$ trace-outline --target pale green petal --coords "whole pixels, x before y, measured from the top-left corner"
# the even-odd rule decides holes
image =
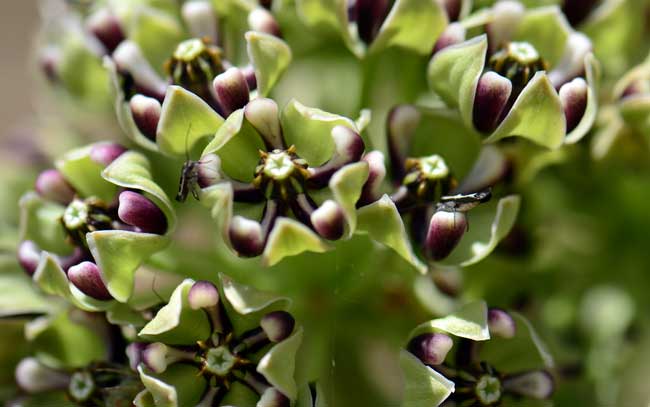
[[[160,374],[154,374],[148,371],[142,366],[137,367],[142,382],[153,398],[157,407],[175,407],[194,406],[198,404],[207,385],[206,381],[198,377],[199,370],[194,366],[183,364],[175,364],[168,367],[164,373]]]
[[[274,294],[257,290],[253,287],[237,283],[229,277],[224,274],[220,274],[224,294],[229,303],[237,313],[244,315],[261,311],[277,303],[281,303],[286,307],[292,302],[288,297],[280,297]]]
[[[36,192],[28,192],[19,200],[20,214],[20,240],[32,240],[43,250],[51,251],[60,254],[67,254],[71,252],[72,248],[65,240],[66,234],[61,222],[61,218],[65,209],[64,207],[58,204],[43,200]]]
[[[476,341],[485,341],[491,338],[488,328],[487,313],[487,306],[484,301],[476,301],[463,306],[450,315],[423,323],[414,329],[408,337],[414,337],[424,333],[443,332],[459,337],[470,339]]]
[[[600,63],[595,59],[594,55],[590,53],[585,58],[585,62],[586,78],[588,86],[587,101],[587,105],[585,111],[581,120],[576,128],[566,135],[565,144],[574,144],[581,140],[591,129],[595,123],[598,111],[598,92],[601,72]]]
[[[569,35],[572,29],[558,6],[550,6],[531,9],[527,10],[520,22],[518,23],[516,31],[513,37],[513,41],[524,41],[529,43],[534,46],[539,53],[552,67],[562,58]]]
[[[275,223],[269,235],[262,257],[263,264],[267,266],[272,266],[280,262],[283,258],[296,255],[307,251],[321,253],[330,250],[330,246],[310,229],[306,226],[290,218],[280,217]]]
[[[429,407],[438,406],[454,392],[455,388],[454,383],[423,363],[413,355],[405,350],[400,351],[400,366],[404,375],[404,379],[405,383],[402,407]]]
[[[106,202],[110,202],[113,198],[117,190],[115,186],[103,179],[101,175],[104,167],[90,158],[90,152],[93,145],[89,145],[84,147],[73,150],[67,153],[60,159],[56,161],[55,166],[61,172],[65,178],[74,188],[82,198],[96,197]]]
[[[297,385],[294,377],[295,363],[296,356],[302,342],[303,333],[302,328],[298,328],[290,337],[277,344],[262,357],[257,367],[257,371],[265,377],[269,383],[291,399],[295,400],[297,396]]]
[[[255,69],[255,74],[257,82],[258,95],[265,98],[286,70],[292,59],[291,50],[285,42],[278,38],[269,34],[251,31],[246,33],[245,38],[247,42],[247,49],[250,60]]]
[[[348,232],[346,236],[351,237],[356,228],[357,218],[356,204],[360,197],[364,185],[368,177],[368,164],[364,162],[357,162],[359,163],[349,164],[336,171],[330,180],[329,187],[332,192],[335,199],[342,207],[347,223]]]

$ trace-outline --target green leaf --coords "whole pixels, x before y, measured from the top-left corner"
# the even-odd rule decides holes
[[[156,140],[161,152],[176,156],[185,156],[199,140],[205,137],[214,135],[224,121],[224,119],[199,97],[179,86],[172,85],[168,87],[162,107],[161,115],[157,130]]]
[[[459,245],[443,263],[453,265],[460,265],[464,267],[478,263],[490,254],[501,240],[508,234],[515,222],[520,206],[520,196],[511,195],[500,199],[499,201],[481,205],[468,213],[469,230],[464,235]]]
[[[247,42],[247,49],[250,60],[255,69],[255,74],[257,81],[257,87],[259,96],[266,97],[285,71],[289,65],[292,57],[290,48],[285,42],[278,38],[269,34],[250,31],[245,34],[245,38]]]
[[[307,25],[326,32],[332,32],[338,34],[349,50],[359,56],[363,54],[363,48],[360,43],[355,43],[350,34],[348,16],[348,4],[347,0],[295,0],[295,6],[298,17]]]
[[[125,24],[128,37],[138,45],[153,68],[159,72],[163,72],[163,65],[172,54],[179,42],[185,39],[185,32],[176,17],[165,12],[149,7],[140,6],[135,9]]]
[[[114,106],[118,123],[125,134],[138,145],[151,151],[158,151],[158,147],[155,141],[148,138],[141,133],[134,121],[129,104],[122,89],[121,79],[117,71],[116,65],[110,57],[106,56],[103,64],[105,69],[109,72],[111,89],[114,102]]]
[[[310,229],[306,226],[292,219],[284,217],[279,217],[275,223],[269,235],[262,257],[262,261],[265,266],[272,266],[276,264],[286,257],[296,255],[308,251],[320,253],[330,250],[330,246]]]
[[[296,356],[302,342],[303,333],[302,328],[298,328],[291,336],[283,341],[276,344],[264,355],[258,364],[257,371],[264,376],[269,383],[291,399],[295,400],[297,396],[297,385],[294,376]]]
[[[569,35],[572,29],[559,7],[555,6],[541,7],[527,10],[522,19],[518,23],[512,41],[524,41],[529,43],[534,46],[541,56],[553,66],[562,58]]]
[[[376,53],[393,46],[406,48],[423,55],[429,55],[440,35],[448,24],[446,13],[440,4],[435,1],[409,0],[397,0],[383,23],[377,36],[371,45],[369,52]]]
[[[25,325],[25,336],[31,342],[36,356],[47,365],[54,367],[64,367],[69,368],[86,366],[93,361],[104,360],[107,356],[107,350],[104,342],[97,331],[88,326],[73,320],[68,313],[64,312],[54,317],[41,317],[34,320]]]
[[[446,103],[450,107],[458,107],[463,121],[467,127],[473,128],[473,108],[475,94],[479,79],[483,71],[488,45],[486,35],[482,35],[457,45],[446,48],[435,54],[429,65],[427,74],[429,85]]]
[[[332,157],[335,147],[331,134],[332,129],[339,125],[345,126],[357,132],[355,124],[350,119],[314,108],[307,107],[292,99],[285,107],[281,114],[281,123],[287,145],[295,145],[298,155],[307,161],[311,167],[321,166]]]
[[[0,273],[0,290],[3,294],[0,298],[0,318],[28,314],[44,314],[51,313],[58,308],[56,303],[40,294],[35,290],[31,279],[26,274],[10,273]]]
[[[171,203],[164,191],[153,180],[149,162],[145,156],[134,151],[129,151],[124,153],[111,163],[101,174],[104,179],[120,187],[139,190],[143,192],[165,213],[168,223],[168,227],[167,234],[170,234],[174,229],[176,221],[176,216]]]
[[[119,302],[127,302],[133,293],[136,269],[153,254],[165,248],[170,242],[168,236],[118,230],[105,230],[88,233],[86,237],[87,243],[96,263],[101,271],[102,277],[110,294]]]
[[[292,301],[286,297],[279,297],[274,294],[257,290],[249,286],[240,284],[224,274],[220,274],[220,281],[221,279],[224,294],[229,303],[236,312],[243,315],[259,312],[277,303],[282,303],[286,308]]]
[[[541,146],[549,148],[558,148],[563,144],[566,130],[566,122],[562,105],[558,95],[545,72],[537,72],[518,97],[507,116],[495,131],[484,141],[488,143],[495,142],[505,137],[517,136],[527,139]]]
[[[344,166],[335,173],[330,180],[329,185],[335,199],[341,206],[346,219],[348,230],[348,237],[351,237],[356,228],[357,218],[356,204],[360,197],[364,185],[368,177],[368,165],[364,161]]]
[[[66,234],[61,222],[61,218],[65,209],[62,205],[43,200],[36,192],[28,192],[19,200],[20,214],[20,240],[32,240],[43,250],[51,251],[61,254],[67,254],[71,252],[72,248],[65,240]]]
[[[56,161],[56,167],[63,175],[67,181],[71,184],[81,197],[85,198],[94,196],[106,202],[110,202],[114,198],[117,188],[109,182],[103,179],[101,175],[104,167],[90,158],[91,145],[83,147],[73,150],[65,154],[61,159]]]
[[[487,306],[484,301],[476,301],[463,306],[450,315],[423,323],[414,329],[409,336],[411,338],[424,333],[443,332],[459,337],[470,339],[476,341],[485,341],[490,339],[487,318]]]
[[[189,306],[188,299],[188,293],[194,283],[194,280],[185,279],[174,291],[167,305],[160,309],[154,318],[139,332],[139,336],[144,339],[150,341],[157,341],[172,345],[191,345],[200,340],[206,340],[210,335],[210,323],[206,314],[202,309],[194,310]]]
[[[402,407],[430,407],[439,405],[448,398],[455,388],[454,383],[424,364],[407,350],[400,350],[400,366],[403,373],[405,383]]]
[[[145,369],[142,365],[137,368],[142,382],[153,398],[157,407],[173,407],[196,406],[200,400],[203,393],[207,387],[207,383],[204,379],[198,378],[199,370],[194,366],[180,363],[169,366],[163,374],[154,374]]]
[[[421,262],[414,253],[411,244],[400,215],[395,205],[386,194],[381,199],[371,204],[361,208],[358,212],[358,220],[357,233],[366,233],[374,240],[385,245],[393,250],[417,269],[423,274],[427,272],[427,266]]]
[[[257,132],[244,117],[243,109],[239,109],[231,114],[222,125],[213,138],[204,150],[202,156],[212,153],[218,154],[221,160],[221,169],[230,177],[236,180],[244,182],[249,182],[253,180],[256,167],[260,161],[259,150],[266,151],[261,137]]]

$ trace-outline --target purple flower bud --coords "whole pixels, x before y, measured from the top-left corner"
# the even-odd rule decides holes
[[[141,194],[131,191],[122,191],[119,196],[118,217],[126,224],[137,227],[144,233],[164,234],[167,229],[167,220],[165,215],[159,207],[150,200]]]
[[[387,16],[390,10],[390,2],[387,0],[356,0],[354,14],[356,17],[357,29],[360,37],[366,44],[370,44],[377,35],[383,22]]]
[[[384,161],[384,154],[379,151],[372,151],[368,153],[361,159],[368,164],[369,171],[368,178],[364,184],[361,196],[358,204],[361,206],[369,204],[380,198],[381,187],[386,175],[386,169]]]
[[[461,212],[449,212],[444,210],[440,210],[435,212],[431,219],[425,242],[424,253],[430,259],[438,261],[448,257],[460,241],[467,229],[468,225],[465,213]]]
[[[247,104],[244,110],[245,117],[249,122],[260,134],[263,138],[269,150],[284,147],[284,141],[282,136],[282,132],[278,114],[279,110],[275,101],[265,98],[259,98],[253,100]]]
[[[421,115],[416,107],[409,105],[400,105],[393,108],[390,112],[387,120],[388,142],[389,155],[391,164],[392,178],[397,181],[401,181],[405,175],[405,162],[409,152],[410,141],[413,134],[417,128],[420,122]]]
[[[122,41],[115,50],[112,55],[119,71],[126,72],[132,76],[137,89],[141,90],[142,92],[159,100],[163,100],[167,89],[167,82],[163,80],[151,66],[142,53],[138,45],[130,40]]]
[[[48,47],[50,48],[46,48],[40,58],[40,66],[43,73],[49,82],[55,83],[59,80],[58,69],[60,65],[61,57],[61,51],[52,47]]]
[[[92,260],[92,256],[79,247],[75,247],[74,251],[70,255],[64,256],[59,256],[58,261],[62,269],[67,273],[70,268],[86,260]]]
[[[345,218],[342,210],[336,202],[332,200],[327,200],[319,207],[311,213],[310,218],[312,224],[317,233],[324,238],[330,240],[338,240],[343,236],[345,229]]]
[[[489,331],[491,335],[507,339],[513,338],[516,332],[516,325],[514,319],[505,311],[497,308],[493,308],[488,311],[488,323]]]
[[[485,133],[489,133],[495,130],[503,118],[505,109],[512,92],[512,85],[511,81],[495,72],[490,71],[482,75],[478,83],[474,101],[473,112],[473,123],[477,130]]]
[[[213,82],[216,98],[225,116],[229,116],[233,112],[238,109],[243,108],[249,101],[249,90],[246,79],[240,69],[233,67],[215,77]]]
[[[256,406],[257,407],[290,407],[290,399],[278,390],[272,387],[268,387],[262,394]]]
[[[360,135],[353,130],[345,126],[340,125],[332,128],[331,135],[335,145],[335,150],[331,159],[323,165],[317,168],[310,169],[311,175],[309,181],[314,187],[319,188],[326,186],[333,174],[342,167],[347,164],[359,161],[365,149],[365,145]]]
[[[261,226],[258,222],[239,216],[234,216],[230,223],[228,232],[230,241],[233,248],[240,256],[247,257],[254,257],[260,255],[264,248],[265,241],[263,231]]]
[[[294,329],[295,321],[291,314],[285,311],[275,311],[267,314],[260,320],[260,325],[270,341],[275,343],[283,341],[291,335]]]
[[[588,86],[586,82],[583,78],[576,78],[560,87],[559,96],[564,110],[566,121],[566,133],[570,132],[576,128],[582,119],[586,110],[588,95]]]
[[[40,261],[41,249],[32,241],[27,240],[20,243],[17,254],[18,261],[21,266],[28,275],[32,276],[35,272],[37,268]]]
[[[459,19],[462,7],[462,3],[461,0],[440,0],[445,10],[448,17],[449,21],[456,21]]]
[[[440,333],[426,333],[415,337],[408,343],[408,350],[425,364],[433,366],[439,365],[443,363],[448,353],[451,349],[453,345],[453,340],[447,335]]]
[[[125,38],[124,34],[119,21],[108,9],[102,8],[97,11],[88,17],[86,21],[86,28],[102,43],[109,53],[112,53],[115,49]]]
[[[585,19],[594,8],[600,3],[599,0],[564,0],[562,7],[562,11],[571,25],[571,26],[576,27],[585,20]]]
[[[219,302],[219,293],[216,286],[212,283],[208,281],[198,281],[193,284],[188,293],[188,301],[191,308],[195,310],[205,308],[215,307]]]
[[[218,19],[216,15],[215,11],[209,1],[190,1],[184,3],[181,10],[181,15],[193,38],[210,38],[213,43],[216,43],[218,30],[217,29],[217,23]]]
[[[157,99],[138,94],[131,98],[129,104],[132,116],[137,127],[144,136],[151,140],[155,141],[156,137],[158,124],[160,120],[162,109],[161,103]]]
[[[128,150],[125,147],[117,143],[107,142],[97,143],[93,145],[90,151],[90,159],[104,166],[107,166],[113,162],[117,158]]]
[[[142,354],[148,345],[147,343],[134,342],[130,344],[126,347],[126,353],[129,360],[129,365],[133,371],[137,371],[138,366],[142,361]]]
[[[63,372],[50,368],[41,364],[36,358],[30,357],[21,360],[17,366],[15,372],[15,378],[19,387],[28,393],[37,393],[67,388],[69,381],[69,376]]]
[[[170,348],[164,344],[159,342],[150,344],[144,348],[141,355],[142,361],[146,367],[156,373],[163,373],[171,362],[168,359]]]
[[[547,371],[539,370],[534,370],[506,377],[503,381],[503,386],[506,391],[521,396],[537,399],[546,399],[550,397],[554,390],[554,381],[552,377]]]
[[[590,39],[586,35],[579,32],[572,32],[568,38],[563,57],[553,70],[549,72],[548,77],[556,89],[572,79],[584,73],[585,67],[585,56],[592,51],[593,47]]]
[[[281,37],[281,33],[280,28],[276,20],[272,14],[267,10],[263,8],[259,7],[251,11],[248,16],[248,22],[249,26],[252,30],[269,34],[277,37]]]
[[[222,179],[221,172],[221,161],[219,156],[215,154],[209,154],[203,157],[202,157],[198,164],[197,171],[197,180],[198,184],[202,189],[215,184]]]
[[[98,300],[107,301],[113,298],[107,289],[101,277],[100,271],[96,264],[88,261],[85,261],[74,266],[70,267],[67,274],[70,282],[82,292],[90,297]]]
[[[241,70],[246,79],[248,86],[250,90],[254,90],[257,89],[257,80],[255,74],[255,69],[252,65],[248,65],[246,66],[241,68]]]
[[[55,169],[49,169],[40,173],[35,182],[35,189],[38,194],[45,199],[54,201],[61,204],[66,205],[72,201],[75,195],[75,192],[59,171]]]
[[[434,54],[445,48],[465,41],[466,35],[466,30],[462,24],[458,23],[451,23],[445,30],[441,35],[437,41],[434,47]]]

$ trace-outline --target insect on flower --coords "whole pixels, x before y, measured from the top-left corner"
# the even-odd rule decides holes
[[[188,145],[188,139],[191,128],[191,123],[187,131],[185,141],[186,160],[181,170],[178,192],[175,199],[179,202],[185,202],[189,193],[197,200],[199,200],[199,189],[213,183],[214,180],[219,178],[219,170],[218,172],[219,162],[218,157],[212,155],[203,160],[191,160]]]
[[[486,189],[486,190],[468,194],[461,194],[446,196],[442,196],[440,199],[439,208],[451,212],[465,212],[470,210],[482,203],[488,202],[491,198],[491,189]]]

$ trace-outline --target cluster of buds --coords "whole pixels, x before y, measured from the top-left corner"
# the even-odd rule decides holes
[[[442,405],[447,406],[465,405],[470,406],[487,406],[508,405],[508,400],[524,398],[541,400],[549,398],[553,392],[553,378],[546,370],[535,370],[513,373],[501,373],[486,361],[480,359],[479,342],[461,337],[455,345],[451,337],[443,333],[423,333],[413,338],[406,348],[424,364],[441,373],[454,383],[455,390]],[[515,337],[517,326],[511,315],[504,310],[493,308],[488,311],[488,329],[492,338],[510,339]],[[454,360],[448,360],[448,354],[454,345],[457,349]]]
[[[86,237],[93,232],[117,230],[137,234],[149,234],[162,235],[166,233],[168,228],[168,220],[163,210],[140,190],[127,188],[114,188],[117,192],[109,199],[95,195],[84,195],[88,190],[81,179],[68,179],[60,169],[47,169],[40,174],[35,183],[36,198],[47,205],[49,212],[56,215],[51,224],[45,226],[54,228],[56,244],[46,241],[46,247],[40,247],[36,240],[40,236],[30,236],[18,246],[18,259],[25,272],[32,277],[43,263],[43,252],[54,258],[74,286],[83,293],[92,298],[105,301],[113,298],[109,292],[102,277],[102,273],[93,254],[93,248]],[[90,147],[87,154],[89,160],[98,172],[107,167],[127,151],[123,146],[113,143],[96,143]],[[29,223],[36,220],[23,218],[24,228],[30,230]],[[54,253],[52,247],[56,247],[62,250],[61,254]],[[25,200],[32,200],[32,195],[27,194]],[[84,192],[72,186],[79,185]],[[62,254],[67,251],[72,254]]]
[[[156,342],[150,343],[138,342],[130,344],[127,348],[131,368],[139,372],[141,376],[163,377],[165,372],[181,367],[203,384],[201,392],[192,396],[197,400],[201,400],[201,405],[216,405],[222,402],[234,385],[241,384],[256,393],[259,400],[257,407],[288,407],[291,401],[282,391],[273,385],[260,366],[273,346],[286,340],[295,333],[295,320],[287,311],[272,311],[265,314],[259,319],[258,326],[240,333],[235,332],[234,326],[227,313],[223,298],[214,284],[206,281],[192,282],[187,294],[187,306],[192,310],[205,313],[210,325],[209,336],[194,343],[176,339],[170,343]],[[147,333],[146,326],[141,333]]]

